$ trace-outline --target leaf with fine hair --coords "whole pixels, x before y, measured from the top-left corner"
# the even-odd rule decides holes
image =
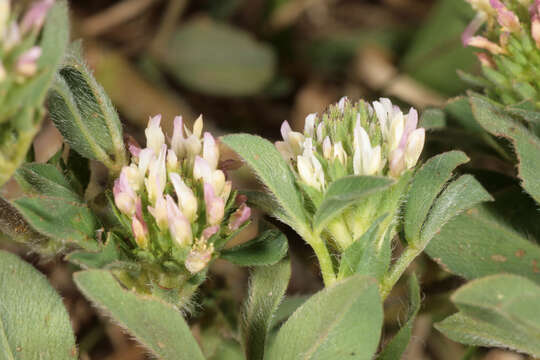
[[[269,229],[264,231],[255,238],[247,242],[228,249],[223,250],[220,257],[237,265],[244,266],[254,266],[271,265],[275,264],[283,258],[286,254],[288,249],[287,237],[277,229]]]
[[[297,309],[281,328],[268,350],[264,360],[296,360],[301,353],[303,359],[346,359],[371,360],[377,348],[380,337],[383,318],[382,304],[380,299],[378,285],[375,279],[359,275],[355,275],[322,290],[313,296]]]
[[[471,281],[456,291],[452,296],[452,300],[460,311],[434,326],[444,334],[455,341],[474,346],[497,347],[509,348],[520,352],[524,352],[536,357],[540,356],[540,285],[520,276],[506,274],[499,274]]]
[[[92,303],[118,323],[132,335],[154,355],[164,360],[203,360],[204,357],[198,345],[180,311],[176,308],[154,297],[137,295],[136,293],[123,289],[110,272],[103,270],[89,270],[78,272],[74,276],[75,283],[82,292]]]
[[[241,329],[242,341],[246,359],[253,360],[262,360],[264,355],[268,337],[268,333],[271,327],[273,317],[284,295],[287,288],[291,273],[290,259],[285,259],[274,265],[270,266],[260,266],[254,268],[251,275],[248,296],[244,304],[242,314]]]
[[[60,297],[41,273],[15,255],[4,251],[0,250],[0,283],[2,287],[0,294],[0,359],[16,359],[20,360],[49,359],[65,360],[78,358],[75,339],[68,314]]]

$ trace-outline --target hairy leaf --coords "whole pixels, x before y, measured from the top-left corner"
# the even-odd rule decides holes
[[[540,286],[532,281],[516,275],[501,274],[486,277],[469,282],[453,294],[452,299],[458,308],[460,312],[435,325],[437,329],[453,340],[470,345],[492,347],[502,347],[524,352],[536,357],[540,356]]]
[[[19,360],[48,359],[77,359],[77,350],[70,320],[61,298],[50,285],[45,277],[30,265],[13,254],[0,250],[0,282],[1,286],[0,297],[0,359]]]
[[[383,317],[382,308],[377,283],[374,279],[359,275],[355,275],[330,287],[326,288],[313,296],[295,311],[279,331],[275,340],[268,349],[267,360],[327,359],[372,359],[379,342]]]
[[[247,242],[231,248],[221,251],[221,258],[222,258],[240,266],[250,266],[271,265],[275,264],[283,258],[286,254],[288,249],[287,237],[277,229],[268,229],[255,238]]]
[[[204,358],[200,349],[180,311],[172,306],[155,298],[147,296],[141,296],[122,288],[110,272],[103,270],[88,270],[79,272],[74,275],[75,282],[84,295],[88,298],[101,310],[117,322],[131,334],[154,355],[165,360],[203,360]]]
[[[248,297],[245,303],[242,314],[241,331],[245,355],[247,360],[262,360],[264,356],[268,333],[272,323],[272,319],[285,293],[291,274],[290,260],[286,259],[272,266],[261,266],[254,269],[251,276]]]
[[[388,188],[394,182],[390,179],[381,177],[363,176],[348,176],[331,183],[320,206],[314,216],[313,223],[313,227],[320,232],[328,222],[337,216],[348,207],[360,201],[373,194]]]

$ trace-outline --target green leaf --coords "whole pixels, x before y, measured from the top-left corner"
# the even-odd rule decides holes
[[[288,215],[286,213],[281,207],[275,198],[270,194],[265,192],[253,190],[244,190],[240,192],[247,197],[247,203],[261,210],[265,213],[279,220],[284,223],[287,223],[288,219]]]
[[[388,269],[391,258],[391,241],[390,234],[380,234],[379,227],[382,221],[386,219],[389,215],[383,215],[373,223],[369,229],[357,240],[343,251],[339,268],[338,279],[342,279],[350,276],[356,273],[374,277],[380,279]]]
[[[355,275],[330,287],[326,288],[313,296],[300,307],[294,313],[280,329],[275,340],[268,349],[268,353],[265,357],[266,360],[296,360],[301,353],[303,359],[372,359],[373,355],[377,349],[381,332],[383,315],[377,282],[373,279],[360,275]]]
[[[115,171],[119,171],[126,161],[125,149],[122,132],[122,127],[118,115],[111,102],[101,86],[95,80],[82,59],[80,44],[76,43],[72,47],[64,64],[57,74],[55,82],[48,96],[48,104],[51,118],[70,146],[83,156],[103,162],[106,166]]]
[[[494,203],[483,204],[467,211],[449,221],[435,237],[431,240],[426,249],[427,254],[442,266],[445,270],[459,275],[468,279],[472,279],[502,272],[520,275],[540,283],[540,246],[530,241],[529,235],[538,236],[539,231],[536,219],[536,205],[531,199],[529,204],[522,199],[527,195],[512,191],[505,194],[499,195]],[[537,226],[524,228],[523,221]],[[522,234],[518,229],[527,234]]]
[[[272,323],[272,319],[284,295],[287,288],[291,273],[290,261],[286,259],[272,266],[263,266],[255,268],[251,276],[248,297],[245,303],[242,315],[241,330],[242,340],[246,359],[251,360],[262,360],[264,356],[268,333]]]
[[[396,360],[401,359],[402,355],[406,349],[412,334],[412,330],[415,318],[421,306],[420,289],[416,276],[413,274],[409,280],[409,309],[406,323],[401,327],[397,333],[384,348],[377,358],[379,360]]]
[[[79,266],[84,269],[109,269],[122,267],[125,268],[129,267],[136,268],[138,264],[129,262],[123,253],[120,247],[122,243],[114,233],[110,232],[107,236],[107,239],[104,245],[99,245],[99,251],[75,251],[68,254],[65,258],[68,261]]]
[[[295,178],[288,165],[276,148],[269,141],[257,136],[246,134],[236,134],[225,136],[220,140],[241,156],[253,170],[257,176],[274,196],[276,201],[283,210],[282,215],[286,214],[286,218],[282,220],[298,232],[301,233],[305,230],[308,222],[299,191],[295,184]]]
[[[413,180],[408,193],[408,198],[405,207],[405,211],[404,228],[406,240],[410,243],[418,243],[420,240],[422,226],[426,220],[433,202],[442,190],[445,184],[450,178],[454,169],[459,165],[468,161],[467,157],[463,152],[457,151],[450,151],[436,156],[428,160],[417,172]]]
[[[469,175],[464,175],[451,183],[435,201],[425,222],[421,232],[421,243],[426,244],[434,237],[449,220],[462,212],[476,205],[481,202],[494,200],[491,196],[473,176]]]
[[[89,270],[75,273],[74,278],[78,287],[87,298],[100,309],[114,320],[131,334],[155,356],[165,360],[203,360],[204,358],[200,349],[180,311],[172,306],[153,297],[147,296],[141,296],[122,288],[110,272],[102,270]]]
[[[526,353],[536,357],[540,356],[540,286],[525,278],[513,275],[501,274],[478,279],[470,282],[456,291],[452,298],[460,312],[435,325],[438,330],[453,340],[470,345],[490,347],[502,347]]]
[[[70,320],[61,298],[52,287],[44,276],[30,265],[13,254],[0,250],[0,282],[2,289],[0,293],[0,358],[13,360],[50,359],[77,359],[77,350]]]
[[[287,237],[277,229],[268,229],[255,238],[247,242],[231,248],[222,251],[220,257],[237,265],[244,266],[249,266],[272,265],[280,261],[286,254],[288,249]]]
[[[434,108],[424,110],[421,116],[419,126],[428,129],[441,129],[446,127],[446,115],[442,110]]]
[[[394,183],[391,179],[382,177],[362,176],[349,176],[337,180],[331,183],[320,206],[314,216],[313,223],[315,230],[320,232],[326,224],[350,206],[369,196],[385,189]]]
[[[89,250],[96,250],[95,232],[98,226],[96,218],[85,202],[71,188],[69,183],[55,166],[48,164],[25,164],[16,172],[16,178],[20,185],[31,193],[14,201],[14,205],[28,223],[37,231],[63,244],[72,243]]]
[[[202,18],[197,18],[186,23],[177,29],[173,35],[166,51],[162,55],[163,62],[177,79],[191,89],[212,95],[239,96],[253,95],[260,92],[274,76],[275,66],[275,55],[269,46],[256,42],[248,33],[224,23],[219,23],[210,19]]]
[[[473,112],[477,121],[482,125],[484,129],[496,136],[504,137],[510,140],[513,144],[519,160],[519,176],[523,181],[522,186],[536,201],[540,203],[540,179],[537,174],[540,174],[540,140],[526,128],[506,114],[503,109],[495,106],[488,100],[476,94],[471,94],[470,99]]]

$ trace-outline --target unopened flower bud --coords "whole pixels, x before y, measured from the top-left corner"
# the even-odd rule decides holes
[[[191,273],[195,274],[199,272],[205,268],[208,264],[210,262],[213,251],[213,245],[211,244],[209,245],[199,246],[194,249],[189,253],[185,262],[186,269]]]
[[[343,113],[345,108],[346,103],[348,100],[349,99],[345,96],[338,101],[337,106],[339,110]]]
[[[313,137],[314,136],[315,126],[315,122],[317,115],[316,113],[311,113],[313,114],[310,114],[305,118],[304,133],[307,136]]]
[[[198,205],[197,200],[193,192],[185,183],[182,179],[179,174],[175,173],[170,173],[169,176],[174,188],[177,195],[178,201],[181,207],[183,213],[189,221],[193,222],[196,218]]]
[[[204,198],[206,207],[206,211],[207,221],[210,225],[216,225],[220,223],[223,218],[224,214],[225,203],[223,199],[215,194],[214,188],[208,183],[204,183]]]
[[[178,166],[178,159],[176,153],[172,150],[169,149],[167,152],[167,160],[166,158],[167,164],[167,170],[170,172],[176,171]]]
[[[503,54],[505,52],[504,49],[497,44],[493,42],[482,36],[474,36],[470,38],[469,37],[467,45],[487,50],[493,54],[495,55],[499,54]]]
[[[293,156],[295,156],[302,153],[302,144],[304,140],[304,136],[301,133],[292,131],[291,127],[287,121],[283,121],[281,128],[281,133],[285,143],[289,146],[289,150]]]
[[[202,239],[205,241],[209,239],[218,232],[220,227],[217,225],[213,225],[215,226],[208,227],[202,231]]]
[[[299,155],[297,158],[297,162],[298,172],[301,178],[306,184],[315,188],[321,191],[325,184],[324,173],[321,164],[315,156],[311,154],[312,155]]]
[[[338,143],[334,144],[333,151],[333,160],[337,160],[343,165],[346,163],[347,159],[347,154],[345,151],[341,142],[336,142]]]
[[[415,166],[419,158],[424,146],[425,138],[425,129],[420,128],[413,131],[410,135],[407,142],[404,155],[406,167],[409,169]]]
[[[532,18],[531,28],[531,32],[532,36],[535,41],[537,48],[540,49],[540,16],[539,14],[535,14]]]
[[[162,148],[165,143],[165,137],[162,130],[160,125],[161,119],[161,115],[157,115],[150,118],[148,125],[145,131],[146,138],[147,142],[147,147],[153,150],[155,154],[159,154]]]
[[[134,191],[131,187],[129,183],[127,173],[127,167],[122,170],[118,179],[114,182],[113,192],[115,203],[119,210],[126,215],[131,216],[135,213],[136,209],[136,205],[137,197]]]
[[[15,69],[18,74],[24,77],[28,77],[32,76],[36,73],[38,68],[37,64],[37,60],[41,57],[42,51],[41,47],[37,46],[34,46],[19,56],[16,62]]]
[[[42,0],[32,5],[23,18],[21,25],[21,32],[24,34],[32,30],[40,30],[44,23],[48,12],[54,4],[54,0]]]
[[[163,145],[158,158],[153,157],[150,163],[149,168],[149,174],[147,179],[145,179],[145,183],[148,194],[148,198],[152,204],[155,204],[158,198],[162,196],[166,185],[166,179],[167,181],[165,158],[167,149],[166,145]]]
[[[232,231],[236,230],[241,226],[248,220],[251,215],[251,210],[244,202],[237,210],[236,212],[232,214],[229,220],[229,229]]]
[[[192,134],[196,137],[200,139],[202,134],[203,126],[203,118],[201,114],[196,120],[194,123],[193,128],[193,132]]]
[[[171,235],[174,241],[181,247],[185,247],[191,245],[193,238],[191,227],[190,223],[184,215],[180,210],[174,200],[169,194],[166,197],[168,218],[169,228]]]
[[[164,197],[160,196],[156,202],[155,207],[148,207],[149,211],[155,219],[158,226],[161,231],[165,231],[168,227],[168,218],[167,203]]]
[[[488,67],[491,68],[495,68],[495,64],[491,56],[485,53],[475,53],[475,54],[477,58],[480,62],[482,66]]]
[[[213,172],[211,168],[209,163],[203,158],[199,156],[196,156],[195,159],[193,170],[193,175],[195,179],[196,180],[203,179],[203,182],[210,183],[212,182],[212,176]]]
[[[174,120],[174,126],[173,135],[171,141],[171,149],[175,152],[177,156],[183,156],[185,152],[185,141],[183,133],[183,120],[182,116],[176,116]]]
[[[330,159],[332,154],[332,146],[330,138],[327,136],[326,136],[323,142],[322,149],[323,147],[323,155],[325,159]]]
[[[402,148],[397,148],[390,154],[389,171],[390,169],[389,175],[396,178],[400,176],[401,174],[405,169],[406,165],[405,163],[404,152]]]
[[[217,168],[219,157],[219,150],[215,140],[213,136],[208,132],[204,132],[203,149],[203,158],[207,161],[211,168],[215,170]]]
[[[143,218],[142,211],[142,203],[140,198],[137,198],[136,205],[136,210],[134,215],[132,218],[132,231],[136,242],[139,247],[145,249],[148,247],[148,228],[146,223]]]
[[[499,23],[506,31],[513,32],[518,32],[522,29],[518,18],[516,14],[511,11],[499,0],[490,0],[490,3],[497,12],[497,18]]]

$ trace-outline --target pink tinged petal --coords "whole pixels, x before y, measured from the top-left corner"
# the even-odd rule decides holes
[[[184,142],[185,142],[183,131],[183,120],[182,116],[176,116],[174,120],[174,126],[173,135],[171,141],[171,149],[175,152],[177,156],[182,157],[185,152],[185,146]]]
[[[280,129],[282,137],[285,142],[288,142],[289,140],[289,135],[292,131],[292,130],[288,122],[288,121],[285,120],[282,124]]]
[[[540,49],[540,16],[539,14],[535,14],[532,19],[531,29],[531,33],[533,38],[535,41],[537,48]]]
[[[425,140],[425,128],[419,128],[414,131],[410,136],[405,150],[405,163],[408,169],[409,169],[415,166],[420,156],[424,146]]]
[[[280,152],[284,159],[289,160],[293,158],[294,156],[294,154],[292,153],[289,145],[283,141],[276,141],[275,144],[276,149]]]
[[[491,68],[495,68],[496,65],[490,55],[489,55],[485,53],[475,53],[475,54],[482,66],[488,67]]]
[[[141,148],[133,144],[129,144],[129,151],[133,157],[138,159],[140,155],[141,151]]]
[[[229,221],[229,229],[233,231],[238,229],[239,228],[250,218],[251,214],[251,210],[244,202],[231,216],[230,220]]]
[[[43,0],[34,4],[27,12],[23,18],[21,22],[21,30],[22,34],[26,34],[28,32],[32,30],[39,30],[43,25],[47,16],[47,14],[50,9],[54,4],[54,0]]]
[[[165,231],[168,227],[168,218],[167,203],[164,197],[160,197],[156,202],[155,207],[147,206],[149,211],[154,218],[158,226],[161,231]]]
[[[202,237],[205,241],[209,239],[219,231],[219,226],[215,225],[215,226],[208,227],[202,231]]]
[[[199,156],[196,156],[193,171],[193,175],[195,179],[196,180],[203,179],[203,182],[210,183],[212,182],[212,170],[209,163],[203,158]]]
[[[177,196],[180,207],[181,206],[183,214],[186,216],[189,221],[194,221],[196,218],[198,205],[197,200],[193,192],[185,183],[181,178],[179,174],[175,173],[170,173],[169,175]]]
[[[311,113],[313,114],[310,114],[305,118],[304,133],[307,136],[312,137],[314,136],[315,126],[315,122],[317,115],[316,113]]]
[[[140,150],[138,163],[139,175],[143,178],[145,177],[151,162],[154,157],[154,153],[152,149],[148,148],[147,148]]]
[[[22,76],[29,77],[34,75],[37,71],[37,60],[41,57],[42,49],[38,46],[34,46],[19,56],[16,62],[15,68],[17,73]]]
[[[504,53],[505,52],[503,48],[502,48],[497,44],[493,42],[488,40],[487,38],[480,36],[474,36],[469,39],[468,45],[475,47],[480,48],[487,50],[493,54],[495,55]]]
[[[209,164],[211,168],[215,170],[217,167],[219,159],[219,149],[213,136],[209,132],[205,132],[203,142],[203,157]]]
[[[165,137],[162,130],[160,125],[161,119],[161,115],[159,114],[150,118],[147,128],[146,127],[145,132],[147,143],[147,147],[153,150],[155,154],[159,153],[162,147],[165,143]]]
[[[511,11],[499,0],[490,0],[491,5],[497,12],[497,18],[499,23],[502,27],[508,31],[513,32],[520,32],[521,28],[519,20],[516,14]]]
[[[135,240],[137,244],[140,248],[145,249],[148,247],[148,231],[146,225],[147,224],[142,223],[138,218],[134,216],[132,219],[132,223],[131,225],[133,234],[135,238]]]
[[[191,251],[188,255],[185,262],[185,266],[188,271],[193,274],[197,273],[204,269],[209,263],[211,259],[213,251],[213,247],[211,245],[200,249],[197,248]]]
[[[408,138],[411,133],[415,130],[418,124],[418,113],[415,108],[411,108],[409,111],[402,136],[399,145],[400,148],[404,149]]]
[[[216,225],[220,223],[223,218],[224,214],[224,210],[225,204],[224,200],[220,197],[215,195],[214,188],[208,183],[204,183],[204,197],[206,208],[207,222],[211,225]]]
[[[180,210],[171,196],[167,194],[166,198],[169,228],[171,235],[173,239],[179,246],[183,247],[191,245],[192,241],[192,235],[191,224]]]
[[[113,189],[113,193],[116,205],[121,212],[125,214],[130,216],[134,214],[136,209],[136,201],[137,197],[135,193],[131,187],[129,183],[125,167],[121,172],[119,178],[115,181]]]
[[[390,155],[390,160],[389,167],[390,175],[393,177],[399,177],[401,174],[405,169],[405,164],[404,151],[400,148],[396,148]]]
[[[476,33],[480,28],[485,21],[485,17],[481,15],[477,15],[466,28],[464,32],[462,34],[461,38],[463,46],[467,46],[469,45],[469,41]]]

